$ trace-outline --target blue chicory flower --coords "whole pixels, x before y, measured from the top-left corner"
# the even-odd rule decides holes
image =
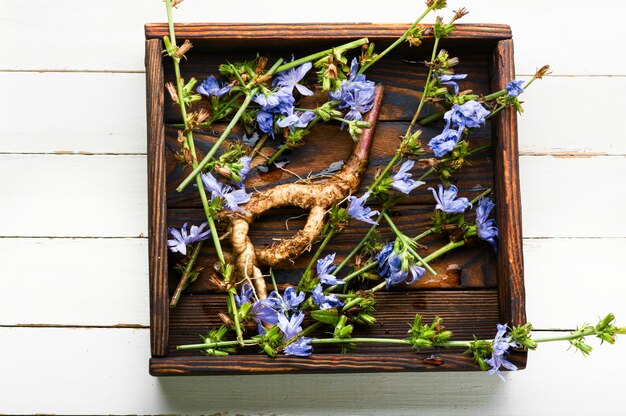
[[[521,85],[525,82],[521,80],[511,80],[504,89],[508,92],[508,97],[516,97],[521,93],[525,90],[524,89]]]
[[[330,274],[337,267],[332,264],[337,253],[332,253],[321,259],[318,259],[316,267],[317,274],[319,279],[320,283],[328,285],[344,284],[345,282],[336,278],[334,275]]]
[[[290,129],[301,128],[306,128],[311,121],[316,118],[315,113],[311,111],[307,111],[303,112],[296,111],[294,112],[291,108],[291,114],[277,122],[277,125],[282,128],[286,127],[290,127]]]
[[[406,160],[401,166],[398,172],[393,176],[393,180],[391,186],[397,190],[403,193],[408,194],[417,187],[424,184],[425,182],[413,180],[410,173],[407,173],[414,167],[414,161],[410,160]]]
[[[285,355],[303,356],[307,356],[311,355],[312,351],[312,346],[311,344],[312,338],[304,337],[300,337],[300,338],[284,348]]]
[[[312,292],[312,297],[313,301],[319,308],[323,310],[343,306],[343,302],[337,298],[334,294],[326,295],[323,292],[323,288],[321,284],[318,284]]]
[[[483,107],[480,103],[474,100],[471,100],[461,105],[455,104],[452,108],[444,114],[444,119],[446,123],[445,129],[449,129],[451,125],[458,126],[459,137],[463,132],[464,128],[473,128],[478,127],[485,122],[485,118],[490,112]]]
[[[367,81],[364,74],[358,75],[358,62],[355,57],[351,64],[351,68],[349,78],[342,81],[339,90],[329,93],[330,99],[341,101],[337,108],[340,109],[349,109],[344,118],[347,120],[361,120],[363,114],[370,110],[373,106],[373,102],[375,91],[375,83],[371,81]]]
[[[402,254],[394,252],[394,243],[388,243],[377,256],[379,271],[380,275],[384,277],[387,284],[387,288],[398,284],[402,282],[406,282],[406,284],[410,284],[423,276],[425,272],[425,269],[417,265],[412,263],[406,259],[408,261],[403,261]],[[411,273],[411,280],[407,281],[409,273]]]
[[[480,238],[488,242],[493,246],[494,250],[497,250],[497,244],[495,239],[498,235],[498,231],[495,219],[488,219],[490,213],[496,205],[491,199],[485,197],[480,199],[476,211],[476,219],[477,233]]]
[[[259,129],[264,133],[269,134],[274,138],[273,114],[265,111],[258,111],[256,118]]]
[[[458,193],[458,189],[455,185],[451,185],[448,189],[444,189],[442,184],[439,184],[438,193],[431,187],[427,190],[431,190],[437,203],[435,208],[447,213],[453,214],[458,213],[463,213],[467,208],[472,206],[468,199],[464,197],[459,198],[455,200]]]
[[[292,94],[294,87],[303,95],[306,96],[314,95],[312,91],[303,85],[299,83],[306,75],[312,67],[312,63],[308,62],[300,66],[280,73],[274,78],[272,85],[287,89]]]
[[[295,100],[291,92],[285,88],[281,88],[276,91],[268,94],[260,93],[256,94],[253,98],[254,102],[260,105],[262,110],[269,113],[279,113],[285,115],[291,114],[293,111],[293,107]]]
[[[442,133],[434,137],[430,140],[428,144],[431,149],[438,158],[443,156],[454,149],[454,147],[458,144],[460,137],[459,131],[449,128],[445,128]]]
[[[283,334],[283,338],[286,342],[299,334],[303,330],[301,325],[304,319],[304,313],[300,312],[293,315],[289,318],[283,315],[279,315],[278,325]],[[307,356],[311,354],[311,338],[302,337],[284,348],[285,355]]]
[[[249,156],[242,156],[238,161],[242,166],[239,170],[238,172],[240,180],[237,184],[241,187],[243,187],[243,182],[246,178],[250,170],[250,164],[252,160],[253,159]]]
[[[183,225],[180,231],[172,227],[171,226],[168,230],[174,238],[167,241],[168,246],[172,252],[178,252],[183,255],[187,255],[187,245],[207,239],[210,234],[209,230],[203,233],[203,230],[207,225],[206,221],[199,226],[193,225],[190,229],[188,234],[187,227],[187,222]]]
[[[278,315],[278,325],[282,332],[286,340],[291,339],[302,331],[301,325],[303,321],[305,316],[303,312],[299,312],[295,314],[288,318],[284,315]]]
[[[237,211],[242,210],[239,206],[239,204],[247,203],[251,196],[251,194],[246,193],[244,189],[233,190],[233,188],[227,185],[221,183],[209,172],[200,174],[202,181],[206,189],[211,192],[211,200],[218,197],[223,198],[225,202],[224,203],[227,208],[232,211]]]
[[[248,303],[253,299],[254,295],[254,291],[252,287],[249,282],[244,282],[242,286],[240,291],[240,295],[236,294],[234,296],[235,301],[238,306],[240,306],[245,303]]]
[[[497,324],[498,331],[492,343],[492,354],[491,358],[485,360],[486,363],[492,367],[488,372],[488,374],[496,374],[504,381],[504,377],[499,370],[500,366],[512,371],[518,370],[516,366],[508,361],[505,357],[508,353],[510,348],[513,348],[518,346],[516,342],[512,342],[510,336],[505,338],[507,325]]]
[[[220,97],[230,91],[231,87],[225,84],[220,85],[219,81],[212,75],[197,87],[197,92],[204,95],[208,96],[212,95],[216,97]]]
[[[468,74],[440,74],[439,77],[441,84],[445,85],[449,85],[454,87],[454,95],[458,94],[459,89],[458,84],[454,81],[466,79],[467,75]]]
[[[371,193],[368,191],[363,195],[359,198],[352,196],[348,197],[349,204],[348,211],[348,215],[353,218],[373,225],[377,223],[370,218],[375,215],[379,215],[379,211],[375,210],[373,211],[368,207],[363,206],[367,201]]]

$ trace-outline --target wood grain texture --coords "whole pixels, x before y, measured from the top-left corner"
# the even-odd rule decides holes
[[[274,24],[270,23],[254,24],[212,23],[176,23],[175,28],[178,37],[184,38],[206,40],[208,37],[210,42],[225,44],[227,40],[252,39],[256,41],[266,41],[270,39],[279,39],[284,42],[285,38],[293,37],[294,32],[298,34],[298,44],[311,38],[316,44],[321,39],[354,39],[364,37],[375,39],[386,39],[395,40],[405,32],[407,27],[405,24],[380,24],[362,23],[342,24],[342,28],[338,30],[333,25],[304,23],[298,24]],[[480,39],[485,41],[507,39],[511,37],[511,31],[509,25],[495,24],[457,24],[457,30],[450,34],[449,39]],[[145,28],[146,39],[161,38],[168,34],[167,24],[161,23],[146,23]]]
[[[161,56],[163,47],[159,39],[146,41],[146,96],[148,143],[148,209],[149,229],[148,233],[149,245],[150,308],[151,344],[152,356],[165,356],[168,343],[169,307],[168,295],[167,266],[168,256],[166,242],[166,212],[165,163],[165,136],[162,111],[164,102],[163,69]]]
[[[521,261],[521,230],[509,225],[518,221],[519,197],[515,119],[509,119],[504,128],[493,129],[490,123],[472,134],[470,140],[474,148],[496,143],[494,150],[487,149],[471,158],[467,169],[450,179],[470,198],[494,186],[504,222],[499,223],[500,232],[506,242],[500,248],[497,273],[493,269],[493,253],[482,243],[483,252],[473,251],[443,259],[438,268],[445,280],[431,280],[423,287],[445,289],[468,287],[494,287],[494,275],[498,275],[499,301],[483,302],[492,314],[500,309],[500,320],[514,324],[524,322],[524,300],[519,288],[523,280],[521,263],[512,269],[504,264]],[[200,77],[201,72],[225,59],[240,59],[227,56],[227,46],[240,50],[265,48],[264,54],[281,56],[285,40],[304,47],[304,54],[338,44],[345,39],[356,37],[364,30],[373,30],[379,40],[396,38],[402,31],[401,26],[341,25],[335,26],[313,25],[296,28],[292,26],[259,25],[182,25],[177,36],[193,38],[195,57],[182,72],[183,78]],[[370,162],[356,195],[362,193],[380,168],[392,157],[418,101],[413,91],[423,78],[424,68],[410,65],[425,60],[401,46],[387,57],[390,64],[372,72],[370,79],[394,85],[396,94],[385,101],[383,108],[387,107],[376,131]],[[179,355],[174,348],[177,343],[197,342],[197,333],[190,334],[186,328],[208,328],[218,325],[217,314],[223,310],[224,296],[203,293],[217,290],[212,284],[215,256],[206,248],[200,261],[206,272],[182,297],[180,305],[189,300],[205,299],[205,304],[196,309],[203,312],[198,319],[194,308],[180,307],[165,318],[159,308],[152,308],[153,320],[167,320],[170,326],[167,357],[153,362],[152,374],[161,375],[173,370],[158,369],[157,364],[175,365],[168,359]],[[494,29],[496,43],[493,36],[480,37],[484,27],[465,26],[458,37],[447,40],[450,46],[465,51],[463,72],[468,72],[476,93],[487,93],[490,84],[499,89],[503,79],[511,79],[512,51],[505,53],[497,46],[510,41],[502,26]],[[261,192],[282,183],[291,182],[309,172],[320,172],[337,159],[325,160],[329,157],[347,160],[353,146],[352,140],[337,140],[341,135],[336,126],[322,126],[306,139],[307,146],[295,149],[289,156],[295,178],[282,178],[283,171],[273,169],[268,174],[249,173],[246,188]],[[175,153],[179,151],[176,129],[167,129],[168,156],[160,162],[167,172],[167,208],[173,213],[167,218],[167,226],[178,226],[193,219],[198,224],[203,221],[196,190],[191,187],[181,194],[174,189],[189,172],[181,167]],[[425,187],[397,205],[399,225],[408,220],[414,236],[428,228],[433,214],[433,195]],[[283,365],[271,370],[274,360],[266,361],[268,368],[242,361],[230,370],[215,357],[197,357],[193,363],[177,363],[180,373],[197,374],[212,368],[219,373],[270,371],[287,371]],[[402,336],[406,330],[403,324],[400,333],[394,332],[398,310],[403,321],[410,321],[420,307],[410,303],[406,311],[403,300],[410,292],[382,294],[390,313],[378,312],[383,333]],[[285,222],[294,211],[280,210],[257,223],[256,247],[273,244],[293,235],[294,230],[285,231]],[[196,134],[199,159],[211,148],[224,127],[217,125]],[[305,267],[307,255],[293,264],[287,263],[279,275],[281,284],[297,282],[297,269]],[[444,297],[452,309],[457,309],[455,295],[460,292],[425,292],[415,292],[409,296],[430,298]],[[471,333],[482,334],[487,319],[472,307],[470,314],[472,323],[465,328]],[[376,359],[362,362],[362,369],[355,363],[346,367],[344,371],[371,371],[380,365],[379,371],[387,371],[388,367]],[[346,240],[326,248],[345,255],[356,241],[354,233],[343,233]],[[440,122],[424,129],[423,146],[442,129]],[[146,25],[147,38],[159,39],[166,27]],[[148,88],[157,81],[162,91],[164,82],[172,77],[170,65],[165,65],[164,79],[148,78]],[[163,104],[161,117],[180,122],[170,103]],[[317,371],[330,371],[338,366],[332,360],[321,364]],[[160,292],[167,291],[166,280],[152,280]],[[308,368],[299,364],[311,361],[296,359],[294,370]],[[168,270],[174,272],[175,256],[170,256]],[[493,53],[497,64],[489,71],[490,57]],[[454,282],[448,281],[448,264],[452,268]],[[525,366],[525,354],[521,354],[518,361],[520,367]],[[152,327],[161,340],[163,327]],[[373,329],[363,333],[374,336],[382,334]],[[150,223],[166,220],[150,215]],[[292,225],[297,230],[303,227],[302,220]],[[416,177],[425,172],[423,168],[412,172]],[[237,138],[243,132],[235,130],[230,137]],[[506,179],[493,181],[502,171]],[[430,178],[429,184],[436,187],[438,179]],[[310,101],[324,101],[327,97],[319,96]],[[483,292],[469,292],[479,299]],[[195,107],[196,111],[207,103],[199,102]],[[494,322],[489,322],[489,333],[493,332]],[[450,365],[465,368],[461,361]],[[225,358],[231,365],[239,359]],[[467,258],[468,254],[478,254],[477,258]],[[509,208],[512,202],[517,202],[517,208]],[[272,43],[270,39],[280,39],[280,43]],[[442,315],[445,319],[449,310],[444,310]],[[399,368],[410,369],[403,364]],[[470,278],[462,279],[463,273]]]
[[[496,117],[495,126],[497,137],[495,152],[496,156],[495,172],[496,218],[498,229],[498,278],[500,317],[501,321],[513,325],[521,325],[526,322],[524,281],[523,274],[522,222],[519,171],[519,160],[516,113],[512,108],[506,108]],[[513,40],[501,40],[494,51],[493,64],[493,76],[492,87],[494,91],[504,88],[509,81],[516,78],[513,62]]]

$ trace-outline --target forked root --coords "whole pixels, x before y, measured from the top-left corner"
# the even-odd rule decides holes
[[[328,180],[321,183],[309,184],[285,184],[277,186],[263,193],[253,195],[244,208],[247,214],[231,217],[230,233],[236,272],[241,279],[252,279],[259,299],[266,298],[267,292],[264,279],[258,265],[274,266],[286,260],[295,258],[310,247],[320,235],[325,223],[326,213],[332,206],[338,203],[357,190],[363,173],[367,166],[376,123],[380,110],[384,88],[380,85],[376,87],[373,107],[364,119],[371,123],[371,127],[364,130],[355,146],[351,156],[338,173]],[[293,237],[282,241],[267,248],[255,250],[248,236],[249,226],[255,218],[273,208],[278,208],[285,206],[296,206],[310,211],[305,227]]]

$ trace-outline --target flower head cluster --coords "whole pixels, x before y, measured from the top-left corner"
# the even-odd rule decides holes
[[[302,292],[298,293],[292,286],[286,288],[282,296],[277,291],[272,291],[267,298],[258,300],[253,304],[252,313],[254,318],[259,324],[259,332],[264,333],[261,323],[270,324],[278,324],[280,315],[281,317],[298,310],[298,306],[304,301],[306,295]],[[242,286],[242,293],[241,298],[245,297]]]
[[[455,199],[458,193],[458,189],[455,185],[451,185],[448,189],[444,189],[443,185],[439,184],[438,192],[432,188],[428,188],[428,190],[432,191],[434,197],[437,203],[435,209],[451,214],[463,213],[467,208],[472,206],[467,198],[463,197]]]
[[[362,221],[373,225],[377,223],[372,219],[372,216],[380,214],[378,210],[373,210],[368,207],[364,207],[367,200],[371,194],[368,190],[365,194],[358,198],[354,196],[349,196],[348,199],[349,203],[348,210],[348,215],[353,218],[357,220]]]
[[[297,293],[293,287],[287,287],[282,296],[276,291],[271,292],[267,298],[256,301],[252,307],[252,317],[257,322],[259,334],[266,334],[263,324],[277,325],[282,333],[283,342],[289,341],[302,331],[302,323],[305,317],[304,313],[298,310],[298,306],[304,301],[305,295],[303,292]],[[288,355],[307,356],[311,354],[310,338],[302,337],[284,347],[284,353]],[[246,289],[245,283],[241,291],[241,296],[234,297],[236,301],[244,300],[249,302],[252,296],[251,287]]]
[[[285,89],[291,93],[293,92],[294,86],[298,91],[298,92],[304,96],[309,96],[313,95],[313,92],[305,86],[299,83],[301,81],[312,67],[312,63],[308,62],[300,66],[280,73],[275,78],[272,84],[275,88],[277,86]]]
[[[278,325],[283,334],[284,341],[288,341],[295,337],[303,330],[301,325],[304,319],[304,312],[298,312],[297,314],[293,314],[289,319],[284,315],[279,315],[278,320]],[[284,350],[285,355],[306,356],[311,355],[311,338],[301,337],[285,347]]]
[[[383,276],[387,284],[387,288],[398,284],[402,282],[406,282],[406,284],[410,284],[423,276],[425,272],[425,269],[417,265],[415,259],[406,249],[397,252],[395,243],[388,243],[380,252],[377,256],[379,271],[380,275]],[[407,281],[410,272],[411,279]]]
[[[331,274],[337,267],[332,264],[337,253],[332,253],[317,261],[316,270],[319,281],[318,285],[315,288],[312,293],[312,301],[321,309],[328,309],[340,306],[344,304],[334,295],[325,295],[324,292],[323,285],[338,285],[345,284],[345,282],[337,278]]]
[[[470,100],[461,105],[456,104],[448,111],[444,115],[444,119],[446,123],[444,130],[440,135],[436,136],[429,142],[429,146],[433,151],[437,157],[442,157],[453,149],[458,143],[462,135],[465,128],[473,128],[478,127],[485,122],[486,115],[489,115],[489,111],[483,107],[480,103],[474,100]],[[453,127],[457,128],[455,131]]]
[[[312,63],[306,63],[298,67],[291,69],[281,73],[274,79],[273,86],[278,88],[277,90],[264,93],[259,93],[254,96],[252,100],[262,108],[257,114],[257,124],[262,132],[274,136],[274,116],[279,115],[284,116],[276,122],[279,127],[302,128],[306,127],[316,116],[313,112],[307,111],[302,113],[294,110],[295,99],[293,95],[294,88],[298,90],[302,95],[312,95],[313,92],[300,83],[312,66]]]
[[[498,236],[498,231],[495,220],[488,218],[495,205],[491,199],[487,198],[480,198],[476,211],[476,219],[477,233],[480,238],[490,243],[494,249],[497,249],[496,237]]]
[[[357,73],[359,68],[357,59],[355,57],[351,64],[350,73],[348,79],[341,82],[340,88],[336,91],[329,93],[330,98],[341,102],[336,108],[343,109],[350,109],[343,117],[347,120],[362,120],[362,116],[373,107],[373,103],[375,90],[375,83],[371,81],[367,81],[365,75]]]
[[[221,198],[225,207],[232,211],[238,211],[242,209],[238,205],[248,202],[251,196],[251,194],[246,193],[244,188],[235,190],[228,185],[220,183],[210,172],[200,174],[204,187],[211,192],[211,201],[213,201],[217,198]]]
[[[231,87],[225,84],[220,84],[218,80],[212,75],[197,87],[197,92],[204,95],[208,96],[212,96],[219,97],[225,94],[230,91]]]
[[[508,97],[516,97],[521,93],[525,90],[524,89],[521,85],[525,82],[522,80],[511,80],[504,89],[508,92]]]
[[[168,246],[172,252],[178,252],[183,255],[187,255],[187,245],[207,239],[210,234],[210,231],[202,232],[207,225],[206,221],[199,226],[192,225],[188,234],[186,222],[179,231],[171,226],[168,230],[173,238],[167,241]]]
[[[466,78],[468,74],[439,74],[439,79],[442,85],[446,85],[453,86],[455,95],[458,94],[459,88],[458,84],[454,81],[462,80]]]
[[[413,168],[415,162],[411,160],[406,160],[401,166],[398,172],[393,176],[391,186],[397,190],[403,193],[408,194],[413,190],[419,186],[424,184],[426,182],[415,180],[411,178],[412,174],[408,172]]]
[[[504,382],[504,378],[499,370],[500,366],[512,371],[518,370],[516,366],[508,361],[505,357],[508,353],[510,348],[514,348],[518,346],[516,342],[511,341],[511,337],[506,333],[507,329],[507,325],[497,324],[498,331],[492,343],[491,350],[492,348],[492,354],[491,358],[485,360],[486,363],[492,367],[488,372],[490,374],[497,374]]]

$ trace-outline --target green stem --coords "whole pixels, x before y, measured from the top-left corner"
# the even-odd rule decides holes
[[[242,345],[239,341],[220,341],[218,342],[207,343],[199,344],[195,344],[181,345],[176,347],[177,350],[189,350],[200,349],[215,348],[233,346]],[[258,345],[258,341],[253,339],[243,340],[243,345],[243,346],[247,346]]]
[[[176,189],[179,192],[185,189],[193,179],[194,177],[198,177],[198,175],[211,160],[218,148],[219,148],[230,133],[233,128],[239,120],[250,103],[257,90],[256,88],[249,92],[248,92],[244,101],[239,109],[217,141],[198,165],[194,169],[183,181]]]
[[[487,120],[497,114],[505,108],[506,108],[506,104],[502,104],[491,112],[485,117],[485,120]]]
[[[425,262],[431,261],[437,258],[450,251],[462,246],[466,244],[465,240],[456,241],[456,242],[452,241],[450,242],[446,245],[442,247],[425,257],[424,260]]]
[[[322,322],[316,322],[304,329],[293,337],[286,341],[285,346],[285,347],[291,344],[296,341],[300,338],[307,335],[312,332],[318,328],[322,325]]]
[[[237,305],[234,296],[236,293],[236,289],[233,287],[231,287],[228,292],[228,300],[230,304],[236,334],[237,342],[242,346],[246,345],[244,343],[242,331],[240,322],[239,317]]]
[[[441,119],[445,114],[448,110],[442,110],[438,112],[426,117],[418,122],[420,125],[424,126],[434,121]]]
[[[432,64],[429,68],[428,74],[425,82],[425,86],[417,109],[409,126],[405,134],[405,137],[409,137],[418,118],[421,112],[426,101],[427,96],[427,92],[433,72],[433,67]],[[431,56],[431,63],[434,62],[436,55],[438,46],[440,39],[439,37],[435,37],[435,39]]]
[[[391,169],[400,156],[400,152],[396,152],[392,159],[390,161],[385,168],[374,182],[369,186],[368,191],[372,191],[376,188]]]
[[[398,237],[404,242],[408,249],[419,261],[422,265],[424,267],[434,276],[438,275],[419,254],[412,248],[410,244],[412,240],[407,238],[407,236],[399,230],[388,214],[385,212],[381,215],[383,215],[386,221],[390,227]]]
[[[367,38],[362,38],[357,40],[341,45],[337,47],[324,50],[311,55],[306,56],[288,63],[284,64],[277,68],[276,73],[282,72],[300,65],[308,62],[315,61],[322,58],[327,55],[331,54],[334,50],[338,50],[342,52],[359,47],[370,42]]]
[[[417,236],[413,238],[412,239],[413,242],[417,242],[422,239],[426,237],[434,232],[435,231],[431,228],[423,232]]]
[[[189,127],[187,119],[187,113],[184,101],[183,88],[183,82],[181,77],[179,59],[173,57],[178,98],[180,111],[186,132],[186,145],[189,149],[192,159],[192,165],[195,169],[198,165],[193,134]],[[214,220],[211,214],[205,190],[200,177],[196,175],[196,183],[206,217],[210,226],[213,240],[220,261],[223,265],[224,260],[221,248],[221,244],[214,224]],[[175,49],[176,43],[173,21],[171,0],[166,0],[166,8],[168,19],[168,24],[171,44]]]
[[[471,205],[473,205],[477,202],[482,198],[486,196],[490,193],[492,192],[492,188],[489,188],[476,197],[471,201],[470,202]]]
[[[377,260],[372,262],[368,263],[359,269],[349,274],[341,280],[347,283],[348,282],[355,277],[361,274],[374,268],[378,264]],[[328,291],[336,289],[337,285],[336,285],[329,287]]]
[[[176,288],[173,296],[170,302],[170,308],[175,308],[181,296],[183,291],[187,285],[189,279],[192,273],[193,267],[194,266],[200,251],[203,244],[203,240],[197,243],[197,244],[192,253],[192,255],[187,264],[184,271],[180,281]]]
[[[382,52],[378,54],[369,62],[363,65],[357,74],[361,74],[367,70],[371,66],[394,49],[396,47],[400,44],[406,40],[409,34],[433,8],[433,6],[427,8],[424,12],[404,33],[404,34]]]
[[[359,243],[343,260],[331,274],[336,276],[339,271],[361,250],[376,228],[379,224],[382,218],[380,213],[377,221],[372,225],[366,234]],[[384,212],[384,207],[381,211]]]
[[[222,266],[225,262],[225,261],[219,237],[213,217],[207,214],[207,218],[209,226],[211,231],[212,237],[218,258]],[[199,187],[204,184],[200,183],[198,185]],[[206,213],[206,208],[205,211]]]
[[[267,162],[267,165],[270,165],[275,162],[278,157],[285,151],[290,148],[289,147],[289,146],[285,144],[283,144],[270,158]]]
[[[310,342],[313,344],[332,344],[355,343],[378,343],[393,344],[410,345],[410,341],[402,339],[382,338],[347,338],[343,339],[335,338],[329,338],[327,339],[315,339]]]
[[[298,284],[298,288],[302,288],[305,283],[310,280],[308,276],[316,262],[319,257],[326,246],[336,232],[336,229],[331,227],[326,236],[320,245],[304,271],[301,279]]]

